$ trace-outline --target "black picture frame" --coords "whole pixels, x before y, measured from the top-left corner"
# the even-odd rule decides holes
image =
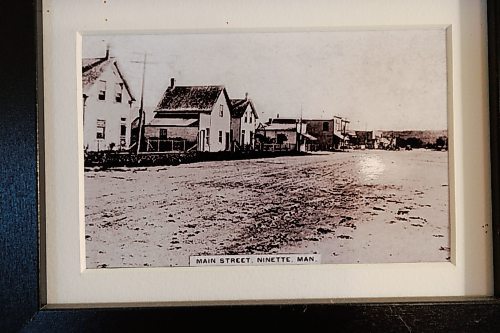
[[[39,175],[43,173],[43,146],[38,144],[38,138],[43,135],[43,127],[40,121],[39,104],[43,86],[40,80],[41,60],[41,1],[18,0],[10,2],[4,1],[0,6],[3,44],[0,83],[0,161],[0,332],[26,331],[30,332],[107,331],[148,331],[153,329],[166,330],[179,323],[183,327],[191,327],[194,323],[219,327],[226,326],[229,321],[239,323],[239,327],[262,326],[281,328],[285,325],[300,323],[311,325],[327,324],[330,329],[341,331],[500,331],[500,205],[496,205],[500,196],[499,157],[500,108],[499,62],[500,42],[500,2],[488,0],[488,33],[491,160],[493,245],[494,259],[494,296],[475,298],[441,298],[384,300],[379,302],[351,302],[330,304],[326,301],[318,301],[308,304],[282,303],[263,305],[161,306],[144,307],[82,308],[52,309],[45,305],[43,278],[44,257],[39,245],[39,221],[43,213],[44,200],[39,194],[44,187],[43,180]]]

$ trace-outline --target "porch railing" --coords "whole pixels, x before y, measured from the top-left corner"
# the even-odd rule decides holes
[[[292,151],[296,150],[296,144],[287,143],[284,143],[280,144],[261,144],[261,150],[264,151]]]
[[[191,149],[197,143],[185,140],[173,139],[146,138],[145,140],[146,146],[146,152],[185,152]]]

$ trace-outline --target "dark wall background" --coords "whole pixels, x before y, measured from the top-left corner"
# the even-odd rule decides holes
[[[38,289],[37,284],[37,212],[36,197],[37,189],[36,166],[36,89],[35,85],[36,71],[35,14],[33,1],[1,1],[0,6],[1,43],[0,53],[0,180],[0,331],[5,332],[22,323],[37,310]],[[10,327],[6,327],[8,321]]]

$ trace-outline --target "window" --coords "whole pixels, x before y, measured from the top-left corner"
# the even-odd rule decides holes
[[[336,130],[339,131],[341,130],[340,120],[338,119],[335,120],[336,126]]]
[[[219,143],[222,143],[223,141],[223,132],[221,131],[219,131]]]
[[[323,131],[329,131],[329,122],[323,122]]]
[[[126,131],[127,133],[126,126],[126,118],[122,117],[121,119],[120,130],[120,135],[123,139],[126,135]]]
[[[98,97],[99,100],[105,100],[106,90],[106,81],[100,80],[99,83],[99,87],[98,85],[99,90]]]
[[[250,143],[252,146],[254,139],[254,134],[251,130],[250,132]]]
[[[160,129],[159,136],[160,139],[166,139],[167,137],[167,129],[162,129],[164,128]]]
[[[127,127],[123,120],[120,126],[120,149],[125,148],[126,146],[127,141],[126,138]],[[123,117],[122,119],[124,119]]]
[[[206,130],[206,144],[209,144],[210,133],[210,129],[208,127]]]
[[[117,103],[121,103],[122,101],[123,83],[116,83],[115,86],[115,100]]]
[[[247,115],[245,115],[244,122],[247,123],[248,121],[247,122],[248,118],[247,120]]]
[[[219,111],[219,116],[222,117],[223,117],[223,106],[221,103]]]
[[[250,114],[249,121],[251,124],[252,122],[252,114]]]
[[[245,130],[242,130],[241,139],[241,144],[243,145],[245,142]]]
[[[348,129],[348,122],[346,121],[344,121],[342,127],[342,131],[345,133]]]
[[[96,138],[99,139],[105,139],[105,131],[106,121],[104,120],[97,120],[97,125]]]

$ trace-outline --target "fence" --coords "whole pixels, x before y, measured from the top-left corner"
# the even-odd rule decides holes
[[[196,143],[185,140],[163,139],[153,138],[149,138],[145,140],[146,144],[146,152],[185,152],[191,149]]]
[[[260,150],[263,151],[295,151],[296,149],[296,144],[287,143],[277,144],[264,144],[264,143],[260,145]]]

